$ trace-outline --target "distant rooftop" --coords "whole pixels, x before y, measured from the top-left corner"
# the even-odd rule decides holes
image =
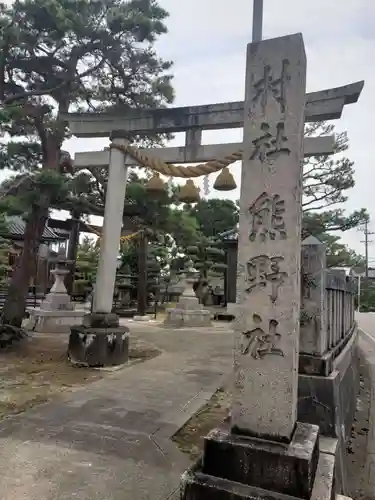
[[[23,239],[25,231],[26,224],[24,220],[21,216],[6,216],[5,219],[7,226],[8,230],[8,234],[3,234],[2,236],[17,240]],[[63,240],[67,239],[67,234],[59,234],[50,228],[48,226],[48,220],[42,236],[42,240],[47,241],[54,241]]]

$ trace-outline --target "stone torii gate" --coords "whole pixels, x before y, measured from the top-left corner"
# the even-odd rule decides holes
[[[226,103],[165,109],[137,110],[128,111],[125,116],[102,113],[69,113],[65,117],[69,124],[72,134],[79,138],[90,137],[110,137],[113,145],[123,146],[129,142],[123,138],[138,135],[148,135],[158,133],[174,133],[182,131],[186,133],[185,146],[147,149],[139,149],[139,153],[155,160],[163,160],[165,164],[209,162],[242,150],[242,143],[201,145],[202,130],[239,128],[244,126],[245,108],[244,102],[230,102]],[[74,163],[76,169],[91,167],[109,167],[109,173],[100,260],[94,305],[94,312],[107,314],[111,313],[115,279],[118,248],[117,243],[120,236],[122,220],[122,209],[125,197],[127,174],[129,167],[136,164],[133,157],[115,148],[108,148],[101,151],[76,153]],[[350,85],[307,94],[304,114],[306,123],[340,118],[345,105],[357,102],[363,86],[363,82],[357,82]],[[333,154],[334,136],[304,138],[304,157]]]
[[[181,167],[174,167],[173,163],[189,163],[208,162],[204,167],[210,164],[209,172],[218,171],[237,160],[246,160],[245,143],[201,145],[202,130],[217,129],[244,128],[247,122],[253,118],[253,111],[246,100],[241,102],[233,102],[200,106],[127,111],[125,115],[101,113],[70,113],[65,115],[73,135],[77,137],[111,137],[111,147],[103,151],[75,154],[75,168],[109,166],[109,171],[100,256],[92,315],[88,317],[82,327],[72,329],[69,351],[72,359],[88,365],[119,364],[127,360],[128,331],[119,327],[118,318],[111,313],[116,272],[116,267],[128,170],[131,165],[147,166],[166,175],[188,178],[207,174],[201,167],[186,167],[181,175]],[[345,105],[357,102],[363,87],[363,81],[344,86],[304,95],[302,106],[303,122],[313,122],[340,118]],[[280,77],[273,78],[270,64],[265,66],[258,84],[258,90],[263,105],[272,96],[281,102],[289,77],[283,80],[283,74],[290,71],[288,59],[284,59]],[[130,146],[130,137],[150,134],[186,132],[185,147],[138,149]],[[333,153],[334,136],[305,138],[301,144],[304,156],[325,155]],[[264,134],[256,147],[261,149],[272,143],[276,155],[283,153],[284,132],[280,127],[274,139],[266,122],[262,125]],[[253,54],[247,53],[247,72],[252,63]],[[263,150],[263,156],[267,156],[267,152]]]
[[[158,133],[174,133],[182,131],[186,133],[185,146],[147,149],[140,149],[139,153],[155,160],[162,160],[168,164],[209,162],[242,150],[242,143],[201,145],[202,130],[238,128],[244,126],[244,102],[230,102],[221,104],[166,109],[132,110],[124,117],[104,113],[96,114],[71,113],[66,115],[72,134],[79,138],[90,137],[111,137],[113,145],[127,145],[127,140],[123,138],[135,135],[148,135]],[[76,153],[74,162],[75,168],[81,169],[91,167],[109,167],[109,172],[100,263],[97,278],[97,291],[94,304],[94,312],[110,313],[112,306],[112,291],[114,286],[116,269],[117,245],[121,229],[122,218],[121,209],[125,196],[128,167],[136,164],[133,157],[118,150],[109,148],[101,151]],[[354,103],[358,100],[364,82],[357,82],[349,85],[306,95],[305,122],[313,122],[339,118],[346,104]],[[304,157],[333,154],[334,136],[304,138]]]

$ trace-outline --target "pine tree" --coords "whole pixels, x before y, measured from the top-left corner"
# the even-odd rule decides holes
[[[80,111],[117,111],[123,113],[132,108],[162,107],[173,100],[171,77],[168,73],[171,63],[163,61],[157,56],[154,46],[158,36],[166,32],[164,21],[168,14],[155,0],[19,0],[9,5],[0,4],[0,109],[2,118],[0,122],[0,135],[7,134],[18,139],[0,145],[0,167],[12,170],[18,176],[6,187],[8,204],[21,201],[26,221],[23,251],[17,267],[13,274],[7,299],[2,312],[1,323],[20,327],[24,313],[29,281],[50,207],[66,202],[74,175],[69,158],[61,149],[63,142],[68,136],[68,130],[62,116],[72,109]]]
[[[222,244],[220,241],[213,238],[208,238],[201,234],[195,245],[191,245],[186,248],[186,254],[192,261],[195,267],[199,272],[199,277],[197,282],[194,287],[196,293],[199,298],[202,299],[203,289],[208,285],[211,278],[218,277],[222,277],[227,267],[227,266],[224,262],[225,254],[224,250],[221,248]]]
[[[77,253],[75,276],[73,286],[73,295],[86,295],[92,288],[95,281],[99,257],[99,246],[93,240],[86,236],[79,245]]]
[[[311,234],[318,236],[328,231],[345,231],[353,228],[364,222],[368,216],[365,208],[356,210],[349,214],[341,206],[348,198],[346,192],[355,186],[354,173],[354,162],[344,156],[349,147],[349,141],[346,131],[335,134],[334,156],[323,155],[309,158],[305,158],[303,172],[303,187],[304,191],[303,204],[303,237]],[[334,125],[324,122],[307,124],[305,131],[305,137],[322,136],[335,133]]]

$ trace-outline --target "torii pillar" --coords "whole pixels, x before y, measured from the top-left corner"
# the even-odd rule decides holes
[[[71,328],[68,350],[68,356],[71,362],[83,366],[106,366],[123,364],[128,360],[129,338],[129,328],[119,325],[119,317],[112,312],[113,292],[115,284],[117,260],[121,233],[128,169],[125,163],[125,156],[123,152],[115,148],[111,148],[103,228],[97,277],[94,294],[93,311],[84,317],[83,326],[75,326]],[[124,139],[113,139],[113,144],[123,145],[127,141]]]

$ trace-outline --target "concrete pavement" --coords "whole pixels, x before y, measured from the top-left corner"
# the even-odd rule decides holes
[[[366,456],[364,463],[363,477],[360,483],[361,497],[370,499],[375,498],[375,313],[357,313],[356,316],[360,330],[360,334],[358,342],[361,351],[368,364],[368,368],[370,381],[370,402],[368,427],[369,427]]]
[[[161,355],[148,361],[113,372],[107,377],[65,396],[57,402],[41,406],[20,416],[5,421],[0,424],[0,499],[5,500],[149,500],[165,499],[173,495],[179,485],[180,475],[188,465],[188,460],[169,438],[205,403],[231,372],[233,336],[227,324],[208,329],[175,331],[150,324],[130,323],[131,334],[153,344],[163,351]]]

